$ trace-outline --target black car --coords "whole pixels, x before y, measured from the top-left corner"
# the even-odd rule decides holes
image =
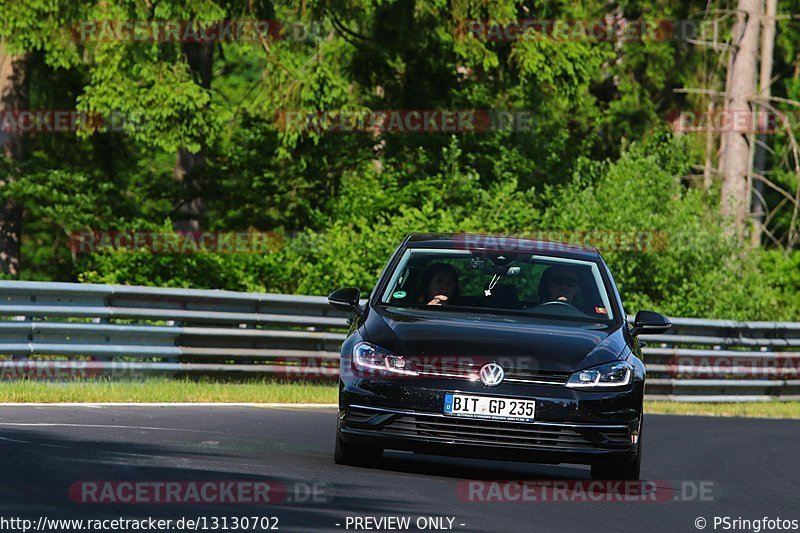
[[[526,239],[464,234],[411,234],[394,252],[366,303],[360,302],[358,288],[339,289],[328,296],[332,306],[356,313],[350,332],[341,349],[340,387],[335,462],[346,464],[364,464],[376,460],[385,449],[444,455],[551,463],[588,464],[595,479],[638,479],[640,474],[645,373],[637,334],[662,333],[670,327],[670,321],[658,313],[640,310],[630,328],[612,275],[600,254],[593,248]]]

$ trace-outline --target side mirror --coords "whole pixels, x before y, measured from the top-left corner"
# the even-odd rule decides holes
[[[357,288],[342,288],[331,293],[328,297],[328,301],[334,308],[345,311],[353,311],[359,314],[362,314],[364,310],[359,304],[360,294],[360,290]]]
[[[643,310],[636,313],[633,326],[630,332],[633,336],[644,334],[660,334],[666,332],[672,325],[668,318],[658,313],[651,311]]]

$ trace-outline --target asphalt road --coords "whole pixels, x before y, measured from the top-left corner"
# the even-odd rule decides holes
[[[588,468],[455,459],[390,452],[374,468],[340,467],[332,462],[335,410],[327,409],[228,407],[40,407],[1,406],[0,411],[0,530],[15,531],[1,520],[20,516],[36,521],[38,517],[84,519],[205,517],[207,528],[232,529],[234,517],[276,516],[278,531],[417,531],[421,530],[486,531],[696,531],[695,519],[704,517],[707,531],[714,531],[713,517],[800,519],[798,447],[800,440],[800,420],[730,419],[652,415],[647,418],[643,476],[658,489],[643,501],[616,502],[614,488],[591,489]],[[555,487],[564,480],[583,480],[556,497],[544,489],[524,492],[519,484],[505,485],[494,480],[527,480],[546,481]],[[408,529],[393,529],[397,522],[376,522],[382,517],[409,517]],[[189,486],[204,486],[211,492],[192,495]],[[271,503],[249,503],[254,497],[270,497]],[[437,516],[441,523],[420,521]],[[167,483],[175,489],[169,496]],[[261,526],[276,524],[262,520]]]

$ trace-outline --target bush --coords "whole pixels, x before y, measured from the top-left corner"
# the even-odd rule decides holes
[[[768,283],[761,250],[742,250],[732,237],[719,213],[717,196],[683,185],[680,177],[686,174],[688,166],[687,151],[681,141],[657,135],[648,142],[632,145],[615,163],[584,161],[571,183],[561,189],[549,191],[548,207],[542,223],[557,229],[582,230],[651,230],[663,237],[653,240],[654,247],[643,251],[601,250],[614,274],[629,313],[644,308],[650,308],[675,316],[764,320],[796,317],[799,309],[788,284]],[[792,268],[785,268],[787,277]]]
[[[355,286],[369,292],[393,250],[408,233],[416,231],[447,232],[471,231],[527,235],[543,231],[568,231],[651,232],[650,248],[640,251],[599,247],[614,274],[630,313],[646,307],[674,316],[767,320],[800,319],[800,255],[739,248],[718,213],[718,197],[681,183],[688,167],[687,151],[680,140],[655,135],[650,141],[631,145],[616,162],[582,160],[568,184],[540,192],[519,190],[514,176],[484,187],[478,174],[463,167],[460,146],[455,139],[442,151],[439,171],[431,177],[409,177],[393,167],[377,169],[371,164],[343,176],[341,189],[326,214],[316,214],[322,231],[305,230],[276,253],[229,255],[202,254],[170,256],[120,252],[95,256],[80,278],[85,281],[212,288],[324,295],[342,286]]]

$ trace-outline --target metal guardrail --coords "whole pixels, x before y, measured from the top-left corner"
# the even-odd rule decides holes
[[[800,400],[800,323],[784,322],[748,322],[684,318],[671,318],[673,325],[668,334],[643,337],[647,345],[643,350],[648,373],[647,388],[648,398],[656,400],[703,401],[739,401]]]
[[[226,291],[60,283],[0,281],[0,354],[14,356],[15,360],[0,362],[0,375],[47,375],[47,371],[102,373],[119,376],[147,373],[205,372],[284,374],[288,377],[323,378],[338,374],[339,346],[345,337],[346,315],[333,309],[323,297],[246,293]],[[85,356],[91,360],[63,364],[42,360],[43,356]]]
[[[0,378],[9,378],[107,375],[114,377],[183,373],[268,374],[293,379],[335,379],[338,375],[339,346],[345,337],[347,315],[332,308],[324,297],[226,291],[64,283],[0,281],[0,358]],[[800,399],[800,323],[756,322],[672,318],[673,327],[668,334],[645,337],[644,359],[648,369],[647,395],[649,399],[689,401],[751,401]]]

